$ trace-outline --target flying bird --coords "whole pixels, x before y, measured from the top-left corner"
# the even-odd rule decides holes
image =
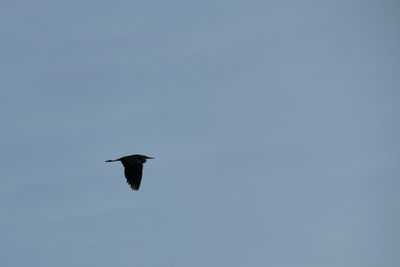
[[[143,164],[145,163],[147,159],[153,159],[152,157],[144,156],[146,155],[134,154],[136,155],[131,155],[122,157],[118,159],[112,160],[108,160],[105,162],[110,162],[121,161],[124,167],[124,171],[127,182],[133,190],[137,191],[139,189],[142,177]]]

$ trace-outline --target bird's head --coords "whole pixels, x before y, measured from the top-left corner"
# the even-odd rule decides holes
[[[145,163],[147,159],[153,159],[153,157],[149,157],[144,155],[141,155],[141,160],[144,164]]]

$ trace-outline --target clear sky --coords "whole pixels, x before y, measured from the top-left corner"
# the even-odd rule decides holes
[[[1,122],[0,237],[0,266],[21,266],[60,267],[79,266],[201,267],[205,266],[250,267],[326,267],[400,267],[400,181],[399,103],[400,89],[400,5],[398,1],[230,1],[103,1],[99,0],[45,1],[21,1],[1,0],[0,5],[0,118]],[[121,163],[104,163],[105,160],[138,153],[156,157],[145,164],[141,190],[133,193],[126,183]]]

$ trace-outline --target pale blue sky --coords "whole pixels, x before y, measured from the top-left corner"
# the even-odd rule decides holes
[[[339,267],[400,266],[400,230],[399,193],[400,159],[399,92],[400,76],[400,4],[395,1],[146,1],[0,1],[0,68],[1,78],[0,101],[1,136],[0,225],[0,266],[91,266],[192,267],[215,266]],[[106,164],[105,160],[136,153],[156,157],[146,164],[140,192],[133,192],[126,183],[121,164]]]

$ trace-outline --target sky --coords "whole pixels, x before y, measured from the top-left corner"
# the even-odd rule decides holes
[[[399,123],[400,71],[400,5],[398,1],[363,1],[349,0],[327,1],[177,1],[117,1],[91,0],[53,1],[1,0],[0,5],[0,119],[1,123],[0,154],[1,169],[0,190],[0,266],[77,266],[201,267],[206,266],[341,267],[400,266],[400,196],[400,127]],[[131,154],[144,154],[156,158],[145,163],[140,191],[133,192],[125,182],[122,164],[103,161]]]

